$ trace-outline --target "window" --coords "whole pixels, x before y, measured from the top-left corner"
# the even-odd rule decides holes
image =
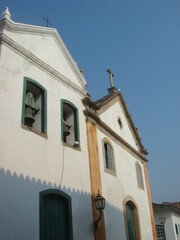
[[[103,149],[104,161],[105,171],[114,175],[115,175],[115,167],[114,156],[114,152],[111,144],[108,139],[104,139],[103,142]]]
[[[144,189],[143,179],[141,167],[140,167],[139,163],[136,162],[136,169],[137,179],[138,187],[142,189]]]
[[[29,78],[24,78],[23,100],[22,113],[22,124],[28,127],[28,129],[35,130],[35,132],[39,132],[47,134],[47,118],[46,113],[47,97],[47,93],[44,87],[43,87],[37,82]]]
[[[123,127],[123,126],[121,118],[118,116],[117,120],[120,128],[121,130]]]
[[[70,145],[75,147],[79,147],[80,142],[79,135],[79,124],[78,113],[78,109],[70,102],[66,100],[61,100],[61,126],[62,130],[61,133],[61,137],[62,141]]]
[[[179,234],[178,230],[178,226],[179,225],[175,224],[175,228],[177,236]]]
[[[157,240],[165,240],[165,236],[164,227],[161,225],[156,225],[156,226]]]
[[[139,220],[139,215],[137,205],[132,197],[128,196],[127,196],[123,202],[124,212],[125,223],[126,229],[127,240],[140,240],[141,238],[141,234]]]

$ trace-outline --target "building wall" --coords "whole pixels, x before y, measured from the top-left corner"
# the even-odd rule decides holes
[[[39,239],[39,192],[46,189],[58,188],[67,193],[72,199],[73,231],[74,239],[93,239],[92,213],[88,155],[87,146],[86,125],[83,113],[84,106],[82,104],[81,100],[83,96],[62,84],[46,72],[18,54],[11,49],[3,45],[1,50],[0,73],[0,132],[1,136],[0,141],[0,190],[1,194],[0,203],[0,239],[6,239],[10,240],[19,239],[34,240]],[[47,90],[47,139],[30,131],[25,130],[21,126],[22,103],[23,83],[24,77],[28,77],[37,81]],[[67,99],[73,103],[79,110],[80,142],[80,150],[65,146],[61,143],[61,118],[60,99]]]
[[[153,239],[149,208],[147,195],[144,176],[143,169],[143,165],[138,159],[112,139],[111,137],[98,130],[98,138],[99,152],[100,166],[102,186],[102,193],[106,200],[106,207],[104,211],[105,218],[106,234],[106,239],[108,240],[122,239],[122,240],[126,239],[125,222],[124,217],[123,202],[126,197],[131,197],[137,203],[139,214],[140,225],[141,239],[151,240]],[[116,168],[116,177],[106,172],[104,169],[103,148],[102,141],[104,137],[108,138],[113,146]],[[137,160],[140,165],[142,170],[144,186],[144,190],[140,189],[137,184],[137,180],[135,164]]]
[[[0,67],[0,139],[0,190],[1,194],[0,203],[0,239],[12,240],[17,239],[34,240],[39,239],[39,193],[44,190],[53,188],[62,190],[70,196],[72,200],[73,234],[74,240],[84,239],[89,240],[94,240],[91,196],[96,193],[96,187],[102,184],[102,194],[106,200],[106,207],[104,213],[106,232],[102,237],[111,240],[121,239],[126,240],[126,235],[123,202],[128,197],[134,200],[138,206],[141,239],[153,240],[147,194],[143,169],[143,164],[137,156],[100,129],[97,130],[98,145],[96,151],[100,166],[100,176],[97,185],[93,188],[90,182],[89,163],[85,118],[83,111],[85,106],[81,103],[86,91],[76,71],[69,61],[70,57],[65,49],[61,39],[55,37],[55,30],[35,27],[29,31],[22,23],[23,32],[17,29],[13,31],[6,30],[2,31],[17,45],[16,51],[11,45],[0,45],[1,56]],[[47,137],[27,130],[21,126],[23,91],[24,76],[39,82],[47,91]],[[61,99],[68,99],[79,109],[80,143],[80,149],[76,149],[61,142]],[[135,149],[139,150],[120,103],[116,103],[99,117]],[[116,170],[116,177],[104,171],[104,164],[102,142],[105,136],[111,141],[114,151]],[[138,188],[135,164],[137,160],[140,165],[143,176],[144,190]],[[123,129],[120,131],[117,121],[117,111],[123,123]],[[26,49],[31,56],[36,56],[40,64],[36,64],[29,55],[22,54]],[[34,30],[39,28],[40,33],[36,35]],[[97,232],[95,238],[100,239]],[[51,72],[46,69],[49,65]],[[18,47],[22,48],[20,53]],[[93,165],[93,155],[91,161]],[[55,76],[56,71],[59,75]]]
[[[155,225],[160,224],[159,217],[165,217],[166,221],[164,225],[166,237],[166,240],[179,240],[180,238],[180,231],[178,235],[176,234],[175,225],[175,224],[180,225],[180,215],[178,213],[168,210],[164,210],[162,211],[155,212]]]

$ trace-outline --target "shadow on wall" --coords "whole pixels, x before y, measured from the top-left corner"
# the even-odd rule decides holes
[[[39,240],[39,193],[44,190],[51,189],[59,189],[56,184],[47,183],[44,181],[34,179],[36,178],[24,177],[21,173],[19,176],[15,173],[12,174],[9,170],[5,171],[2,167],[0,170],[0,240]],[[70,196],[72,200],[73,235],[74,240],[94,240],[93,225],[93,221],[91,201],[91,194],[63,186],[60,190],[64,192]],[[106,203],[105,215],[106,229],[106,233],[107,239],[115,240],[116,239],[126,240],[124,222],[124,217],[122,212],[108,203]]]

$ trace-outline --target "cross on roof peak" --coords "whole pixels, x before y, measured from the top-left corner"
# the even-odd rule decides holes
[[[49,20],[47,15],[46,19],[44,16],[43,18],[46,22],[47,29],[48,28],[50,24],[52,27],[52,24]]]
[[[109,73],[110,79],[110,83],[112,89],[114,87],[113,83],[113,79],[114,75],[111,70],[112,69],[107,69],[107,72]]]

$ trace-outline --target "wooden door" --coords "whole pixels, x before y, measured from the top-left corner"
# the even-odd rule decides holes
[[[129,240],[136,240],[136,234],[135,229],[134,216],[132,207],[130,205],[126,204],[126,208],[127,220],[128,230]]]
[[[72,238],[72,231],[71,214],[71,210],[70,208],[68,199],[63,196],[59,192],[55,191],[57,192],[52,192],[44,194],[41,196],[40,207],[40,240],[71,240]]]

